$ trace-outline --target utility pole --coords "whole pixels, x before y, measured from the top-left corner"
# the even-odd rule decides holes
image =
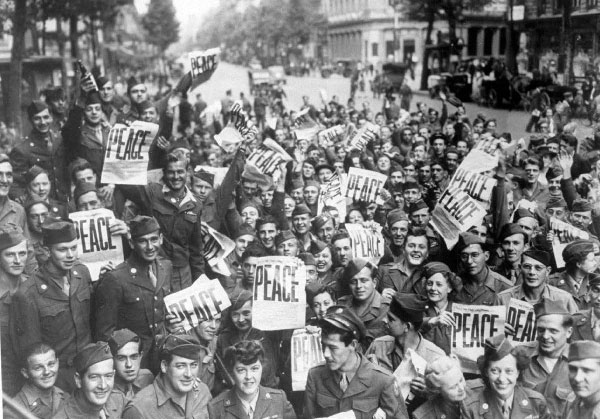
[[[400,0],[389,0],[389,4],[394,10],[394,15],[393,42],[394,54],[393,54],[395,62],[400,62],[400,47],[399,30],[399,26]]]

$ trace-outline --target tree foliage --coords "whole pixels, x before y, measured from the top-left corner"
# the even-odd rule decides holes
[[[176,42],[180,39],[179,33],[180,27],[180,22],[176,19],[175,10],[172,0],[151,0],[147,12],[142,19],[142,24],[148,33],[147,38],[148,42],[156,46],[163,52],[172,44]]]

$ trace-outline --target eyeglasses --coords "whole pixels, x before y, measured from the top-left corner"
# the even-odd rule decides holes
[[[482,253],[478,252],[474,252],[472,253],[461,253],[460,257],[461,261],[465,262],[469,260],[469,258],[470,258],[474,260],[480,257]]]

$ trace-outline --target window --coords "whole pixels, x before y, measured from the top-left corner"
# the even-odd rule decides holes
[[[394,54],[394,41],[392,40],[388,41],[386,41],[386,57],[391,56],[389,55],[393,56]]]
[[[500,55],[504,55],[506,51],[507,41],[506,36],[507,38],[507,32],[506,28],[501,28],[500,31],[500,38],[499,53]],[[514,43],[514,38],[513,41]]]
[[[484,44],[483,55],[487,56],[492,55],[493,39],[494,32],[494,28],[485,28],[484,31]]]
[[[467,44],[467,54],[470,56],[477,56],[478,54],[478,36],[480,29],[479,27],[469,27],[467,37],[468,35]]]
[[[374,57],[377,57],[378,55],[378,43],[373,43],[371,44],[372,48],[372,53],[370,54]]]

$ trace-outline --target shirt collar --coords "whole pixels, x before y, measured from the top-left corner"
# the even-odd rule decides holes
[[[172,396],[167,390],[164,383],[164,375],[160,374],[155,380],[154,382],[157,399],[158,406],[162,406],[170,399],[175,404],[181,407],[185,412],[185,399],[182,405],[172,397]]]
[[[37,388],[29,383],[25,383],[21,389],[21,390],[30,406],[35,402],[39,400],[42,403],[47,406],[51,406],[51,401],[48,405],[45,399],[39,395],[39,391]],[[51,398],[57,390],[54,386],[52,389]]]
[[[192,193],[186,185],[185,188],[185,195],[179,205],[181,206],[189,201],[194,202],[196,202],[196,198],[194,197]],[[162,189],[162,193],[165,194],[169,193],[172,190],[165,184],[163,184]]]
[[[261,391],[257,391],[256,393],[250,401],[248,401],[242,400],[238,395],[238,398],[241,402],[244,408],[247,413],[250,413],[250,411],[254,413],[256,411],[256,407],[260,392]]]

